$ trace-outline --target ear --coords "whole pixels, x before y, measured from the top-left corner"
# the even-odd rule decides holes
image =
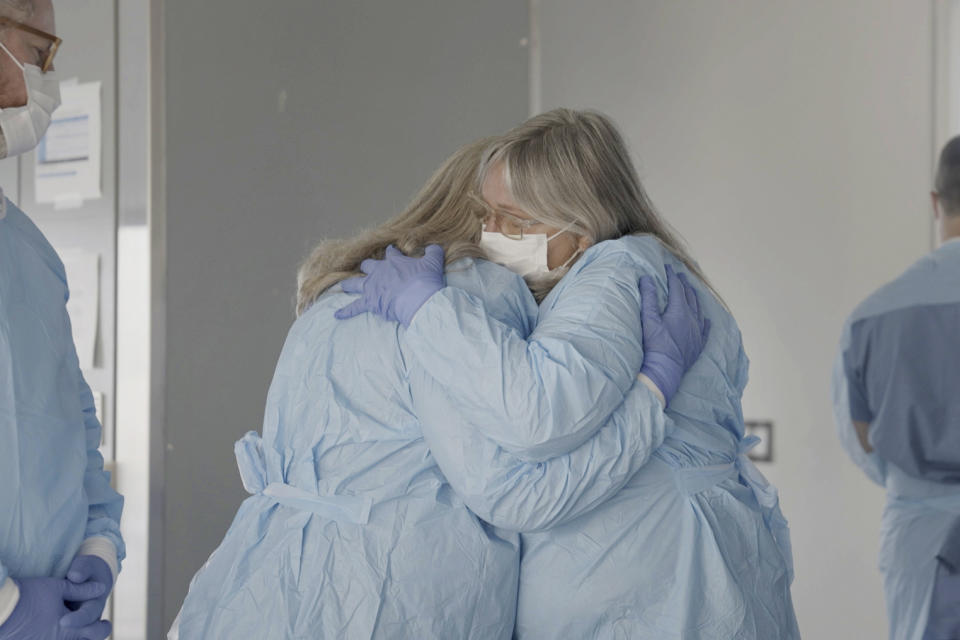
[[[941,214],[939,204],[939,194],[935,191],[931,191],[930,194],[932,206],[933,207],[935,220],[940,220]]]
[[[580,236],[578,243],[578,247],[581,252],[585,251],[595,243],[589,238],[585,236]]]

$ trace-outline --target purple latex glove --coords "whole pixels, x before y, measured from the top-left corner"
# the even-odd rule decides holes
[[[108,597],[113,586],[113,576],[110,567],[102,558],[92,555],[77,555],[68,569],[67,579],[77,585],[102,585],[103,593],[97,597],[82,599],[69,599],[76,607],[71,606],[72,611],[64,616],[60,622],[61,626],[68,628],[82,628],[99,621],[104,609]]]
[[[416,312],[435,293],[445,287],[444,260],[444,249],[438,245],[428,245],[422,258],[407,257],[392,245],[387,247],[384,260],[367,259],[361,265],[361,271],[367,275],[346,279],[341,284],[344,292],[361,294],[360,298],[335,313],[336,319],[347,319],[366,312],[370,312],[389,320],[408,326]]]
[[[0,640],[104,640],[110,633],[109,623],[106,623],[106,633],[101,633],[104,629],[96,624],[78,628],[65,628],[60,625],[61,618],[70,612],[64,601],[83,601],[103,595],[103,585],[96,583],[75,584],[67,580],[55,578],[25,578],[14,580],[18,587],[20,595],[16,607],[9,617],[0,627]]]
[[[659,388],[668,404],[678,389],[684,375],[695,362],[702,351],[709,335],[710,321],[703,317],[696,291],[684,273],[677,274],[671,266],[666,265],[668,302],[665,310],[661,314],[656,286],[652,276],[643,276],[639,282],[642,304],[642,323],[644,358],[640,373],[645,375]]]

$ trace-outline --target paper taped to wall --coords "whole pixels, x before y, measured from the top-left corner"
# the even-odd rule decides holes
[[[48,130],[37,149],[35,156],[35,177],[36,201],[42,203],[53,203],[56,208],[78,208],[85,199],[101,198],[101,82],[85,83],[62,83],[61,88],[61,105],[54,113]]]

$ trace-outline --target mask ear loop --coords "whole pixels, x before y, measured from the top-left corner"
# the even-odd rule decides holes
[[[567,268],[579,255],[583,253],[583,249],[578,247],[577,249],[564,264],[559,267],[560,269]]]
[[[4,44],[0,40],[0,46],[14,62],[19,68],[22,72],[25,71],[24,65],[14,56]]]
[[[576,224],[572,222],[565,227],[561,229],[557,232],[546,239],[548,243],[560,235],[566,232]]]
[[[556,269],[563,269],[567,267],[581,254],[583,253],[583,249],[578,244],[576,251],[559,267]],[[576,224],[572,222],[559,231],[547,238],[547,243],[562,234],[566,232]]]

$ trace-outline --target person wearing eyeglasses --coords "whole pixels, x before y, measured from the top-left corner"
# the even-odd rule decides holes
[[[298,316],[285,342],[267,398],[262,434],[251,432],[237,443],[236,452],[243,485],[252,495],[244,501],[221,544],[195,576],[167,640],[219,638],[353,638],[399,640],[506,640],[513,637],[520,561],[519,537],[482,524],[450,488],[433,457],[427,431],[453,429],[456,411],[438,411],[440,404],[417,410],[417,398],[434,392],[402,347],[402,334],[392,325],[370,315],[347,323],[335,319],[335,311],[351,299],[341,285],[371,259],[400,252],[445,254],[447,283],[479,299],[492,316],[519,336],[531,333],[538,307],[522,278],[480,257],[480,207],[469,197],[487,138],[461,147],[441,166],[402,214],[351,239],[321,242],[299,271]],[[653,387],[637,380],[631,371],[631,386],[619,407],[610,407],[609,428],[569,454],[541,463],[527,463],[488,449],[491,465],[508,467],[512,475],[536,476],[502,500],[538,513],[541,521],[571,519],[591,508],[609,488],[611,476],[626,475],[666,430],[666,419]],[[645,350],[650,361],[667,355],[664,342],[676,349],[674,337],[696,333],[685,349],[686,362],[666,366],[678,378],[701,351],[701,318],[691,304],[697,296],[676,276],[669,294],[671,304],[662,316],[650,306],[644,331],[656,327],[665,339]],[[639,340],[640,327],[634,324],[625,340]]]
[[[344,292],[359,294],[337,316],[349,324],[369,313],[397,323],[411,376],[410,392],[430,451],[453,490],[485,522],[521,534],[521,559],[515,639],[584,639],[793,640],[800,637],[790,589],[794,569],[788,527],[776,492],[745,454],[756,440],[744,435],[741,400],[749,365],[736,322],[679,240],[650,202],[613,120],[598,112],[556,109],[534,117],[498,138],[486,151],[475,179],[485,206],[480,244],[487,257],[522,275],[540,303],[535,329],[526,337],[493,317],[482,300],[443,278],[441,253],[418,258],[394,252],[360,265],[365,275],[343,281]],[[700,320],[668,340],[650,316],[659,311],[658,294],[679,290],[681,283]],[[656,392],[630,408],[624,422],[608,421],[646,380]],[[589,495],[589,507],[571,511],[570,490]],[[564,483],[545,474],[560,461],[572,471]],[[580,456],[607,469],[589,479],[575,472],[588,466]],[[663,406],[667,424],[656,424],[652,403]],[[627,445],[636,434],[645,434],[642,448]],[[663,319],[673,317],[669,302]]]
[[[112,489],[98,448],[102,435],[92,396],[80,370],[65,304],[69,295],[64,268],[57,254],[32,221],[0,192],[0,640],[103,640],[111,633],[111,623],[100,619],[125,551],[119,527],[123,498]],[[26,153],[39,144],[60,101],[59,84],[52,62],[62,40],[55,35],[54,12],[51,0],[0,0],[0,157],[9,158]]]

